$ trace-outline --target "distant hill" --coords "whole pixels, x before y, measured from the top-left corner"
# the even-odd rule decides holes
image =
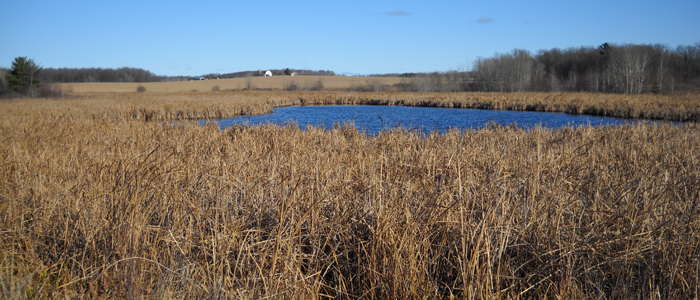
[[[149,82],[158,82],[181,81],[190,80],[193,76],[160,76],[144,69],[123,67],[118,69],[88,68],[46,68],[41,71],[39,80],[43,83],[67,83],[90,82],[100,82],[104,83],[111,82],[134,82],[138,83]],[[276,76],[282,76],[286,73],[307,76],[336,76],[335,72],[328,70],[320,70],[316,71],[312,70],[290,69],[272,69],[271,72]],[[268,69],[262,70],[244,71],[224,74],[214,73],[195,76],[210,79],[240,78],[250,76],[263,76]]]

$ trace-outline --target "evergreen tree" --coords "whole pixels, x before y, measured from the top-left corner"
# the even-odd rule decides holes
[[[32,94],[35,88],[41,87],[38,78],[38,74],[42,68],[36,65],[32,59],[27,59],[27,57],[18,57],[13,60],[12,68],[5,76],[9,84],[11,89],[17,92]]]

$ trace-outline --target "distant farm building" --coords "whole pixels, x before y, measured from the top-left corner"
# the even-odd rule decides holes
[[[268,69],[265,73],[265,77],[270,77],[272,76],[272,72],[269,70]]]
[[[293,72],[289,75],[291,76],[295,76],[298,74],[295,72]]]
[[[202,80],[208,80],[207,78],[203,77],[194,77],[190,79],[191,81]]]

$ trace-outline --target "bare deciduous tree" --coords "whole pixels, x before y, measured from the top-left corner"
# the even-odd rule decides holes
[[[650,58],[647,47],[628,45],[624,46],[617,47],[612,54],[610,69],[613,80],[617,91],[626,94],[637,94],[642,92],[647,75],[647,70]]]
[[[521,91],[526,91],[531,89],[532,74],[540,70],[540,66],[536,66],[536,62],[527,50],[516,49],[511,52],[504,54],[496,54],[494,58],[487,59],[479,58],[475,61],[473,69],[474,78],[477,86],[486,91],[506,92]]]

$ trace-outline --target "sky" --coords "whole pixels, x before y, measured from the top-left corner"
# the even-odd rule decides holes
[[[364,1],[147,1],[78,1],[0,0],[0,67],[9,68],[15,57],[26,56],[45,68],[140,68],[165,76],[192,76],[253,70],[284,69],[330,70],[340,74],[374,74],[468,70],[476,58],[522,49],[535,53],[542,49],[596,46],[606,42],[614,44],[664,44],[673,47],[700,44],[700,0],[574,1],[526,1],[518,0],[496,1]]]

